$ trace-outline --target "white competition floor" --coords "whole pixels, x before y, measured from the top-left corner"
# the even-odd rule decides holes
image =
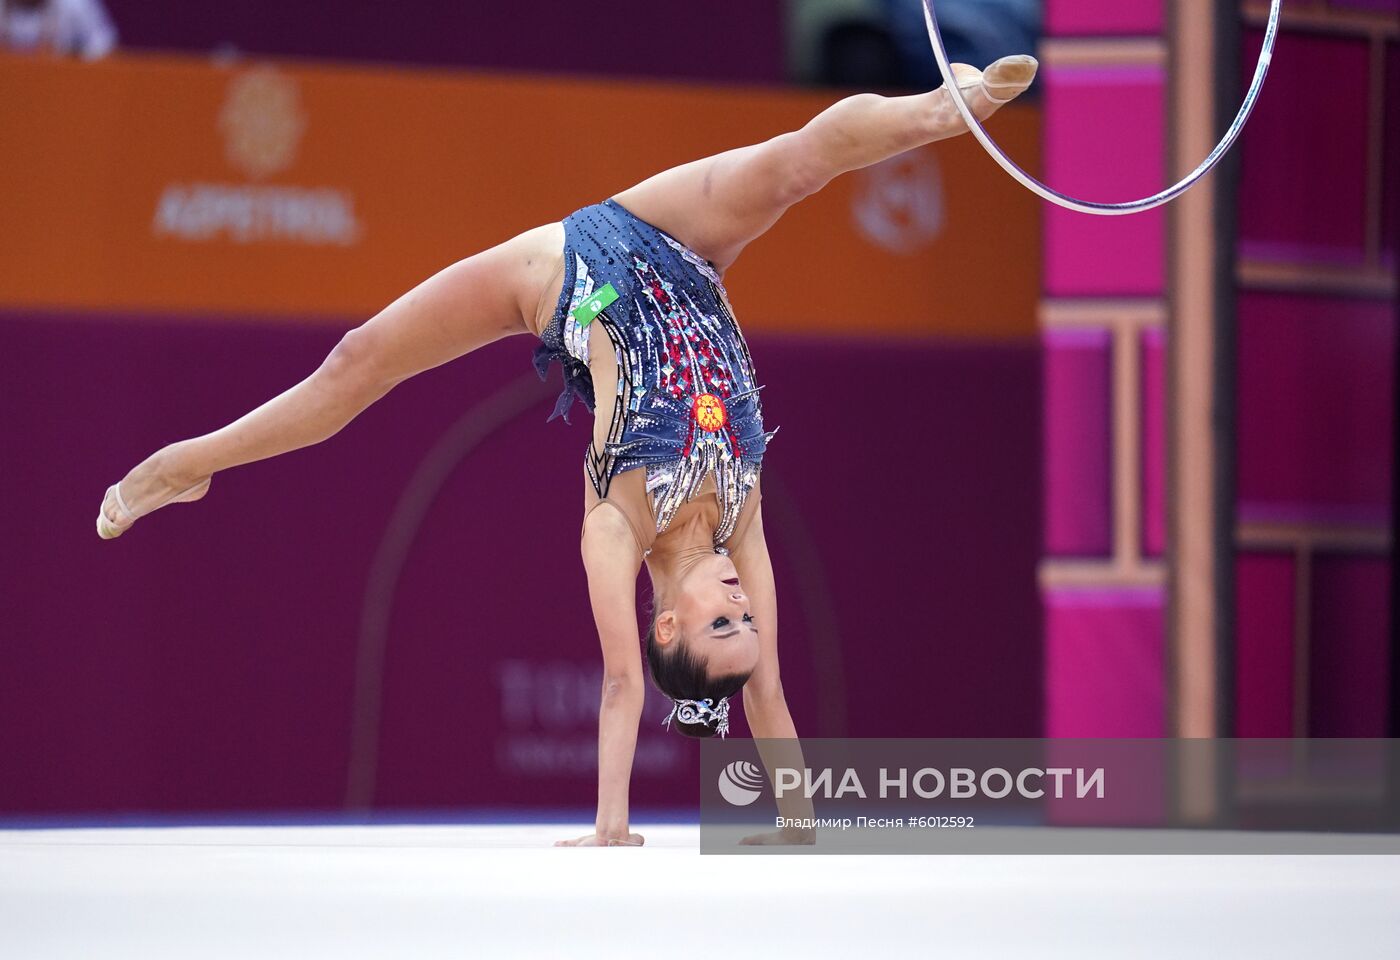
[[[697,826],[633,824],[647,838],[644,848],[555,848],[552,841],[589,832],[589,825],[277,826],[0,830],[0,956],[7,960],[271,958],[680,957],[1057,957],[1400,958],[1400,856],[699,856]]]

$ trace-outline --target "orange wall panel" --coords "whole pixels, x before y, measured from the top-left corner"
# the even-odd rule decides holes
[[[90,310],[137,309],[344,321],[372,314],[404,290],[449,263],[630,186],[661,169],[801,126],[841,95],[835,92],[721,88],[267,63],[220,66],[189,59],[141,56],[87,64],[0,57],[0,135],[7,159],[0,167],[0,306]],[[726,279],[746,330],[1022,336],[1033,334],[1039,263],[1039,203],[992,164],[968,136],[841,178],[791,211],[770,234],[751,246]],[[1024,167],[1038,169],[1038,112],[1012,106],[992,121],[995,133]]]

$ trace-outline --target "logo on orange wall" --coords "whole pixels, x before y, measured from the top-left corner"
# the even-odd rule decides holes
[[[294,80],[270,66],[261,66],[235,76],[230,83],[218,122],[226,140],[226,154],[230,163],[254,179],[260,179],[291,167],[306,124],[306,118],[301,106],[298,88]]]
[[[858,171],[853,204],[853,216],[860,233],[876,246],[897,254],[913,254],[932,244],[942,233],[945,217],[942,177],[932,151],[917,148]]]
[[[152,223],[154,235],[194,243],[226,242],[239,245],[292,244],[307,246],[351,246],[359,242],[365,231],[356,214],[353,194],[337,187],[258,183],[222,183],[199,180],[167,184],[158,198]],[[250,180],[258,181],[292,168],[309,122],[296,80],[267,64],[239,73],[230,81],[215,125],[223,134],[226,160]]]

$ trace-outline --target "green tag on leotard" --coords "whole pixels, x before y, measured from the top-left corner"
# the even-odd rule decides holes
[[[580,303],[572,312],[572,316],[580,326],[587,326],[603,310],[617,299],[619,295],[610,282],[609,282]]]

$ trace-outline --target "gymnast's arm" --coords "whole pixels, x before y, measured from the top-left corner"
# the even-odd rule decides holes
[[[755,505],[755,513],[738,543],[730,545],[731,558],[738,572],[740,581],[750,601],[750,611],[759,636],[759,657],[757,665],[743,689],[743,704],[746,719],[755,738],[796,738],[796,733],[785,700],[780,680],[777,647],[777,610],[775,581],[762,526],[762,504],[760,498]],[[757,488],[749,495],[758,498],[761,493]]]
[[[590,511],[585,518],[581,550],[587,575],[590,601],[604,658],[599,723],[598,807],[594,834],[561,845],[638,845],[642,836],[630,833],[628,795],[631,771],[645,694],[635,603],[636,578],[643,558],[625,517],[613,506],[605,503]]]
[[[775,580],[762,526],[761,493],[757,486],[750,495],[759,498],[754,515],[738,543],[731,546],[731,557],[750,602],[750,611],[758,632],[760,649],[758,663],[743,689],[743,703],[745,716],[771,781],[775,766],[800,768],[804,765],[800,744],[781,686],[777,648],[777,609]],[[812,829],[784,829],[744,838],[745,844],[786,844],[815,842]],[[809,820],[814,816],[811,800],[792,793],[778,801],[779,814],[786,819]]]

